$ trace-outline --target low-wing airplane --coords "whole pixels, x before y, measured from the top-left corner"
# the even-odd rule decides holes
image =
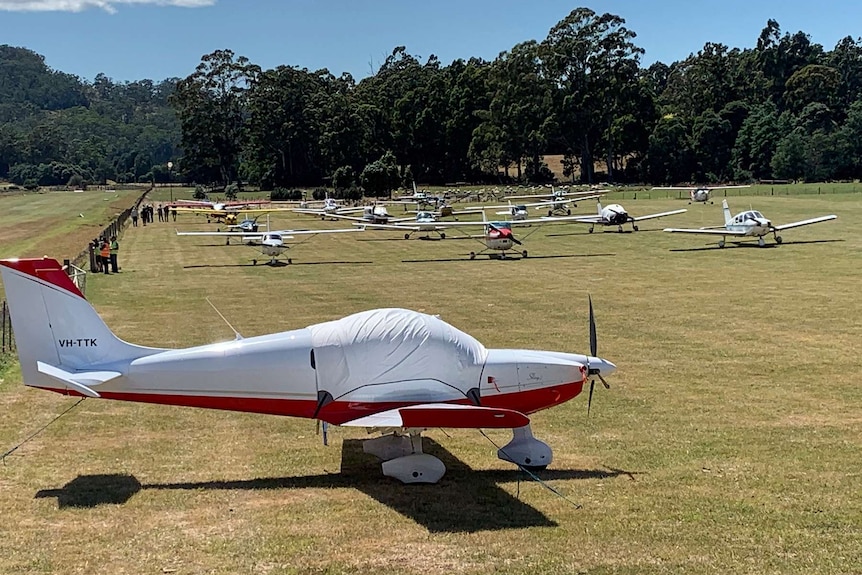
[[[227,226],[229,230],[247,232],[253,233],[257,232],[260,226],[257,222],[259,215],[254,218],[247,218],[237,224]],[[267,227],[269,227],[268,222],[267,224],[262,224]]]
[[[354,216],[343,213],[328,214],[331,218],[378,224],[386,224],[392,222],[397,222],[414,220],[414,217],[395,218],[390,214],[384,205],[377,204],[375,205],[362,207],[362,216]]]
[[[179,213],[192,213],[205,215],[208,223],[212,221],[219,223],[223,222],[230,225],[237,225],[238,215],[254,213],[260,214],[285,211],[289,208],[266,208],[252,207],[270,203],[265,200],[242,202],[216,202],[184,200],[180,203],[175,203],[174,209]]]
[[[710,227],[695,229],[665,228],[664,232],[678,233],[705,234],[722,236],[718,243],[719,248],[725,247],[727,237],[757,237],[760,248],[766,246],[764,236],[772,232],[777,245],[783,241],[778,232],[789,229],[836,219],[837,215],[829,215],[781,225],[775,226],[758,211],[752,210],[746,211],[733,216],[726,199],[722,201],[725,220],[725,226]]]
[[[259,246],[259,251],[264,255],[270,257],[269,265],[275,265],[279,256],[292,247],[286,243],[298,236],[305,236],[303,240],[295,244],[303,243],[312,237],[321,234],[353,232],[364,231],[363,226],[358,228],[336,229],[294,230],[281,230],[258,233],[241,231],[229,232],[175,232],[179,236],[204,236],[225,237],[229,246],[231,237],[239,237],[242,242]],[[287,258],[287,263],[292,264],[292,258]],[[253,259],[253,264],[257,265],[257,260]]]
[[[731,185],[727,186],[720,186],[710,187],[706,186],[686,187],[677,187],[673,186],[665,187],[652,187],[653,190],[689,190],[690,199],[689,204],[694,203],[705,203],[708,201],[711,205],[713,202],[710,197],[712,191],[716,190],[727,189],[747,188],[751,185]]]
[[[341,205],[338,200],[331,198],[327,196],[323,201],[321,208],[310,207],[311,202],[301,204],[300,208],[294,208],[293,212],[318,216],[323,220],[338,213],[348,213],[356,211],[356,208],[348,208]]]
[[[553,202],[567,199],[574,202],[586,199],[593,199],[607,193],[610,190],[598,190],[570,191],[555,188],[552,185],[550,193],[528,195],[508,196],[504,198],[508,200],[541,198],[546,202]]]
[[[314,419],[329,424],[373,428],[386,435],[364,441],[364,450],[383,458],[382,473],[406,483],[436,483],[445,473],[445,465],[438,459],[422,451],[421,433],[428,428],[512,428],[514,438],[497,452],[498,458],[529,468],[544,468],[553,461],[552,448],[533,437],[529,414],[564,403],[579,395],[590,378],[590,399],[596,377],[602,382],[617,366],[596,356],[595,320],[590,302],[590,355],[545,351],[488,349],[473,337],[434,316],[403,309],[376,309],[296,330],[229,341],[181,349],[165,349],[133,345],[116,337],[54,259],[0,260],[0,269],[10,309],[24,384],[64,395],[259,413]]]
[[[354,223],[354,226],[370,229],[387,230],[395,230],[404,231],[404,239],[409,239],[415,232],[426,232],[424,238],[428,238],[428,232],[436,232],[441,239],[446,239],[445,229],[448,223],[441,222],[439,218],[434,212],[421,211],[416,214],[415,219],[400,220],[396,223],[388,224],[366,223]]]
[[[623,225],[630,222],[634,231],[638,231],[638,227],[637,222],[683,213],[687,211],[686,209],[681,209],[635,217],[630,215],[620,204],[613,204],[603,207],[600,201],[597,202],[597,215],[593,216],[574,216],[564,219],[590,225],[589,233],[593,233],[595,225],[610,226],[617,226],[619,233],[623,231]]]

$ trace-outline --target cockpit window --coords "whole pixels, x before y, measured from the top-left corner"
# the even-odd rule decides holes
[[[519,205],[515,206],[516,211],[526,211],[526,206],[524,205]]]

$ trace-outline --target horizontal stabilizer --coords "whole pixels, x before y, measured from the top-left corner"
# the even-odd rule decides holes
[[[438,427],[449,428],[518,428],[529,424],[529,418],[520,412],[506,409],[482,407],[469,405],[441,404],[422,404],[394,409],[356,419],[342,424],[345,426],[379,428],[434,428]]]
[[[38,361],[37,368],[39,372],[62,384],[66,388],[73,390],[87,397],[96,398],[101,397],[98,393],[90,387],[101,384],[121,376],[121,372],[109,371],[75,372],[76,373],[68,372],[57,367]]]

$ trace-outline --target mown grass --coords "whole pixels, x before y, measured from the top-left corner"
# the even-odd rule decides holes
[[[88,400],[0,466],[0,573],[150,572],[215,573],[856,573],[862,570],[862,481],[859,260],[862,249],[862,203],[855,193],[780,197],[752,196],[730,202],[735,211],[751,205],[778,223],[830,213],[839,214],[838,221],[785,232],[781,248],[714,247],[714,240],[660,233],[661,227],[720,224],[720,207],[696,205],[681,217],[642,224],[641,233],[587,233],[582,226],[547,226],[525,241],[532,257],[521,261],[466,260],[472,240],[407,241],[379,232],[320,237],[294,249],[294,265],[274,268],[249,265],[256,252],[212,239],[177,238],[173,230],[207,228],[198,218],[128,230],[122,241],[120,275],[90,277],[87,295],[119,337],[141,344],[185,346],[232,338],[232,333],[203,300],[208,296],[244,336],[300,327],[373,307],[402,306],[437,314],[490,346],[583,351],[587,349],[587,293],[595,300],[600,354],[619,364],[610,391],[598,388],[589,420],[584,397],[532,417],[535,433],[555,449],[555,463],[539,476],[582,508],[576,508],[496,458],[494,447],[477,432],[431,430],[431,450],[446,460],[450,472],[438,486],[406,487],[380,476],[379,465],[359,452],[360,430],[333,429],[324,448],[312,421]],[[0,445],[10,446],[76,401],[23,387],[14,368],[0,385]],[[633,215],[674,209],[680,200],[625,200]],[[276,215],[274,227],[339,226]],[[508,440],[505,432],[488,432],[497,444]]]

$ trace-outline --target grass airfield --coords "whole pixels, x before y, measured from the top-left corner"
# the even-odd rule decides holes
[[[862,571],[862,391],[860,261],[862,253],[862,197],[856,194],[731,198],[734,213],[751,205],[778,224],[835,212],[839,220],[784,232],[784,246],[760,249],[753,243],[716,249],[716,239],[661,233],[663,227],[720,225],[721,207],[668,199],[622,201],[632,215],[689,207],[684,215],[642,223],[640,232],[622,234],[574,225],[545,225],[524,241],[529,259],[468,261],[468,252],[483,248],[471,239],[403,240],[397,231],[319,236],[293,249],[289,267],[251,266],[256,251],[215,238],[179,238],[174,229],[216,229],[195,216],[128,230],[121,240],[120,275],[90,277],[87,296],[118,336],[138,344],[188,346],[233,338],[233,333],[204,300],[209,298],[244,337],[296,328],[376,307],[405,307],[436,314],[489,346],[587,351],[587,293],[595,301],[600,355],[619,365],[608,391],[598,386],[589,419],[584,396],[532,417],[534,434],[553,446],[555,461],[540,477],[567,501],[496,458],[494,445],[475,430],[430,430],[425,448],[445,461],[449,472],[437,486],[404,486],[381,475],[378,461],[361,453],[362,430],[330,428],[330,445],[324,448],[311,420],[88,400],[8,458],[0,470],[0,572],[5,573],[596,573],[857,573]],[[0,384],[0,444],[7,450],[77,400],[23,387],[12,368]],[[344,226],[307,217],[273,216],[273,228]],[[508,442],[509,432],[487,432],[496,444]],[[575,212],[593,212],[585,201]]]

